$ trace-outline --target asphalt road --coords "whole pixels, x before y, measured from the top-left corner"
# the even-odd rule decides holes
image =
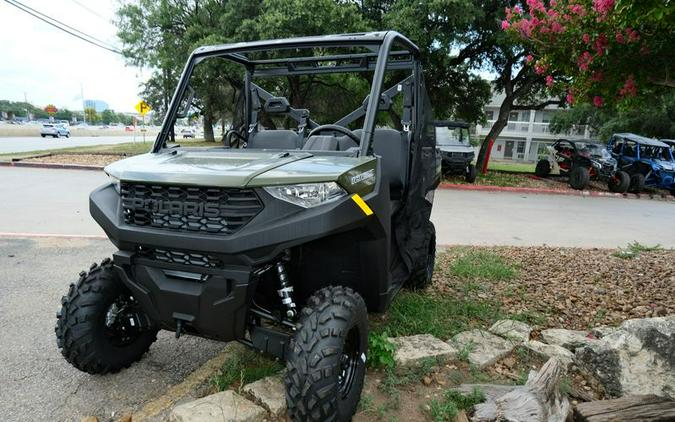
[[[0,154],[47,150],[51,149],[86,146],[105,145],[124,143],[133,141],[133,136],[93,136],[71,137],[67,138],[63,137],[57,138],[34,136],[36,137],[0,137]],[[155,137],[146,137],[146,142],[151,142]],[[137,136],[136,140],[140,142],[142,138]]]
[[[106,240],[76,239],[0,239],[0,329],[2,340],[0,344],[0,380],[0,418],[4,421],[79,421],[88,414],[103,417],[102,421],[113,420],[130,410],[138,410],[148,402],[164,394],[168,388],[181,382],[192,372],[223,349],[224,344],[188,336],[176,340],[171,333],[161,331],[159,338],[142,361],[117,374],[102,376],[93,376],[74,369],[61,356],[56,346],[54,334],[55,314],[60,305],[60,297],[66,293],[69,283],[76,281],[78,272],[89,267],[92,262],[99,261],[112,253],[114,247]]]
[[[432,218],[436,226],[438,243],[447,245],[460,244],[487,245],[537,245],[595,247],[618,247],[633,241],[651,245],[658,243],[665,247],[675,247],[675,202],[667,201],[593,197],[437,190]],[[0,214],[0,233],[62,234],[73,235],[103,235],[102,231],[88,215],[88,193],[108,180],[103,173],[87,171],[15,168],[0,168]]]

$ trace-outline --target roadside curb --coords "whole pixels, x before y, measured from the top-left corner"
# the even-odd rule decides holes
[[[670,199],[662,196],[641,195],[628,193],[624,194],[599,191],[591,191],[585,190],[581,191],[573,190],[566,190],[539,188],[515,187],[505,187],[485,185],[451,184],[453,183],[441,183],[438,187],[439,189],[472,191],[489,192],[501,192],[518,193],[535,194],[558,195],[575,196],[598,197],[624,198],[631,199],[653,199],[670,201]]]
[[[36,168],[59,169],[77,170],[102,171],[104,167],[98,166],[93,166],[73,164],[42,163],[34,162],[8,161],[0,161],[0,166],[9,167],[19,167]]]

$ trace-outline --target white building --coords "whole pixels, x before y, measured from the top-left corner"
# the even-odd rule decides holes
[[[587,126],[576,126],[570,133],[562,134],[552,134],[549,130],[549,122],[555,113],[566,112],[556,106],[548,106],[542,110],[519,110],[511,112],[507,125],[496,139],[491,152],[491,159],[500,160],[510,160],[526,162],[535,162],[540,154],[546,154],[545,146],[560,138],[577,139],[589,138]],[[487,124],[476,126],[476,134],[482,139],[488,134],[498,115],[500,106],[504,98],[504,94],[496,92],[485,109]]]

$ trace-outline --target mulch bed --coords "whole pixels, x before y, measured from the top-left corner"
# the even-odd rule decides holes
[[[571,329],[587,329],[601,325],[616,325],[626,319],[670,315],[675,314],[675,250],[660,250],[640,253],[636,258],[624,259],[612,255],[616,250],[542,247],[454,247],[437,257],[437,268],[431,290],[435,294],[462,296],[477,300],[494,300],[508,313],[537,314],[541,316],[541,328],[560,327]],[[479,288],[466,290],[467,281],[452,275],[448,269],[453,259],[472,249],[481,249],[495,252],[518,269],[518,275],[510,280],[471,280]]]
[[[124,156],[116,154],[55,154],[47,156],[30,158],[20,160],[22,162],[45,163],[54,164],[71,164],[103,167],[114,162],[125,158]]]

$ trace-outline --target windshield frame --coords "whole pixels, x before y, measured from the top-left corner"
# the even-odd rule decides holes
[[[258,63],[254,60],[249,60],[243,53],[271,50],[307,49],[317,47],[366,47],[372,52],[349,55],[353,57],[361,56],[366,57],[365,66],[359,69],[333,69],[333,73],[339,73],[359,71],[373,71],[373,76],[366,111],[359,149],[360,156],[373,153],[371,146],[380,95],[384,89],[383,85],[385,72],[392,69],[401,69],[412,70],[414,80],[421,81],[420,51],[408,38],[395,31],[372,33],[334,35],[230,44],[217,46],[200,47],[191,54],[183,70],[169,107],[163,121],[161,129],[155,140],[151,153],[159,153],[167,142],[194,69],[198,63],[208,58],[221,57],[243,65],[245,69],[245,86],[248,106],[248,94],[252,77]],[[407,50],[411,59],[407,62],[391,62],[392,53],[399,54],[391,49],[396,42]],[[300,69],[293,73],[289,66],[288,74],[305,75],[315,73],[310,69]],[[276,59],[277,64],[297,61],[292,58]],[[368,57],[376,57],[375,65],[372,70]],[[320,55],[317,60],[325,60]],[[308,60],[304,56],[300,60]],[[267,60],[260,62],[271,63]],[[322,72],[328,72],[325,68]]]

